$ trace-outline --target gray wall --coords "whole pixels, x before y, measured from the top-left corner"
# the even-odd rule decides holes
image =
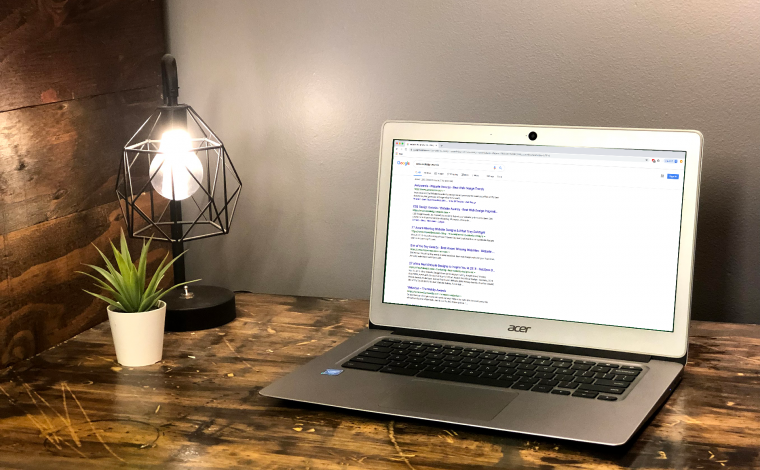
[[[190,245],[188,273],[234,289],[304,295],[367,298],[369,294],[380,126],[387,119],[698,129],[704,133],[705,144],[693,311],[696,318],[760,323],[760,58],[760,2],[576,1],[337,1],[205,1],[167,0],[169,48],[178,57],[182,100],[191,104],[224,140],[246,186],[231,234]]]

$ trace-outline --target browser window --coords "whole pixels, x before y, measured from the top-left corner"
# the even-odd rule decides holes
[[[383,302],[397,304],[666,331],[673,331],[675,297],[686,152],[395,140],[391,176]]]

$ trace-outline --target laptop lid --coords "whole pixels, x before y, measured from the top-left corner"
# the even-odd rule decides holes
[[[414,122],[386,122],[382,130],[370,318],[375,325],[681,358],[687,347],[701,159],[702,135],[695,131],[524,126]]]

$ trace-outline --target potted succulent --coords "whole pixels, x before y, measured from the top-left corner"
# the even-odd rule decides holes
[[[166,304],[160,299],[174,288],[196,281],[190,281],[172,286],[166,289],[159,289],[158,286],[168,269],[185,252],[168,262],[169,254],[162,260],[152,277],[146,284],[147,258],[151,240],[144,242],[137,264],[133,263],[123,230],[120,239],[120,251],[111,243],[117,267],[112,264],[102,251],[95,247],[105,262],[106,268],[90,265],[86,265],[95,270],[102,278],[81,271],[77,271],[95,280],[95,286],[103,290],[106,296],[84,290],[89,294],[108,303],[107,310],[118,362],[125,366],[143,366],[153,364],[161,360],[162,356],[164,327]]]

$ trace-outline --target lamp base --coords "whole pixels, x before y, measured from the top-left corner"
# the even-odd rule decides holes
[[[191,296],[186,296],[183,288],[176,288],[161,299],[167,303],[165,326],[165,331],[179,332],[188,331],[195,331],[218,327],[228,323],[236,318],[235,297],[234,292],[221,287],[190,284],[189,289]]]

